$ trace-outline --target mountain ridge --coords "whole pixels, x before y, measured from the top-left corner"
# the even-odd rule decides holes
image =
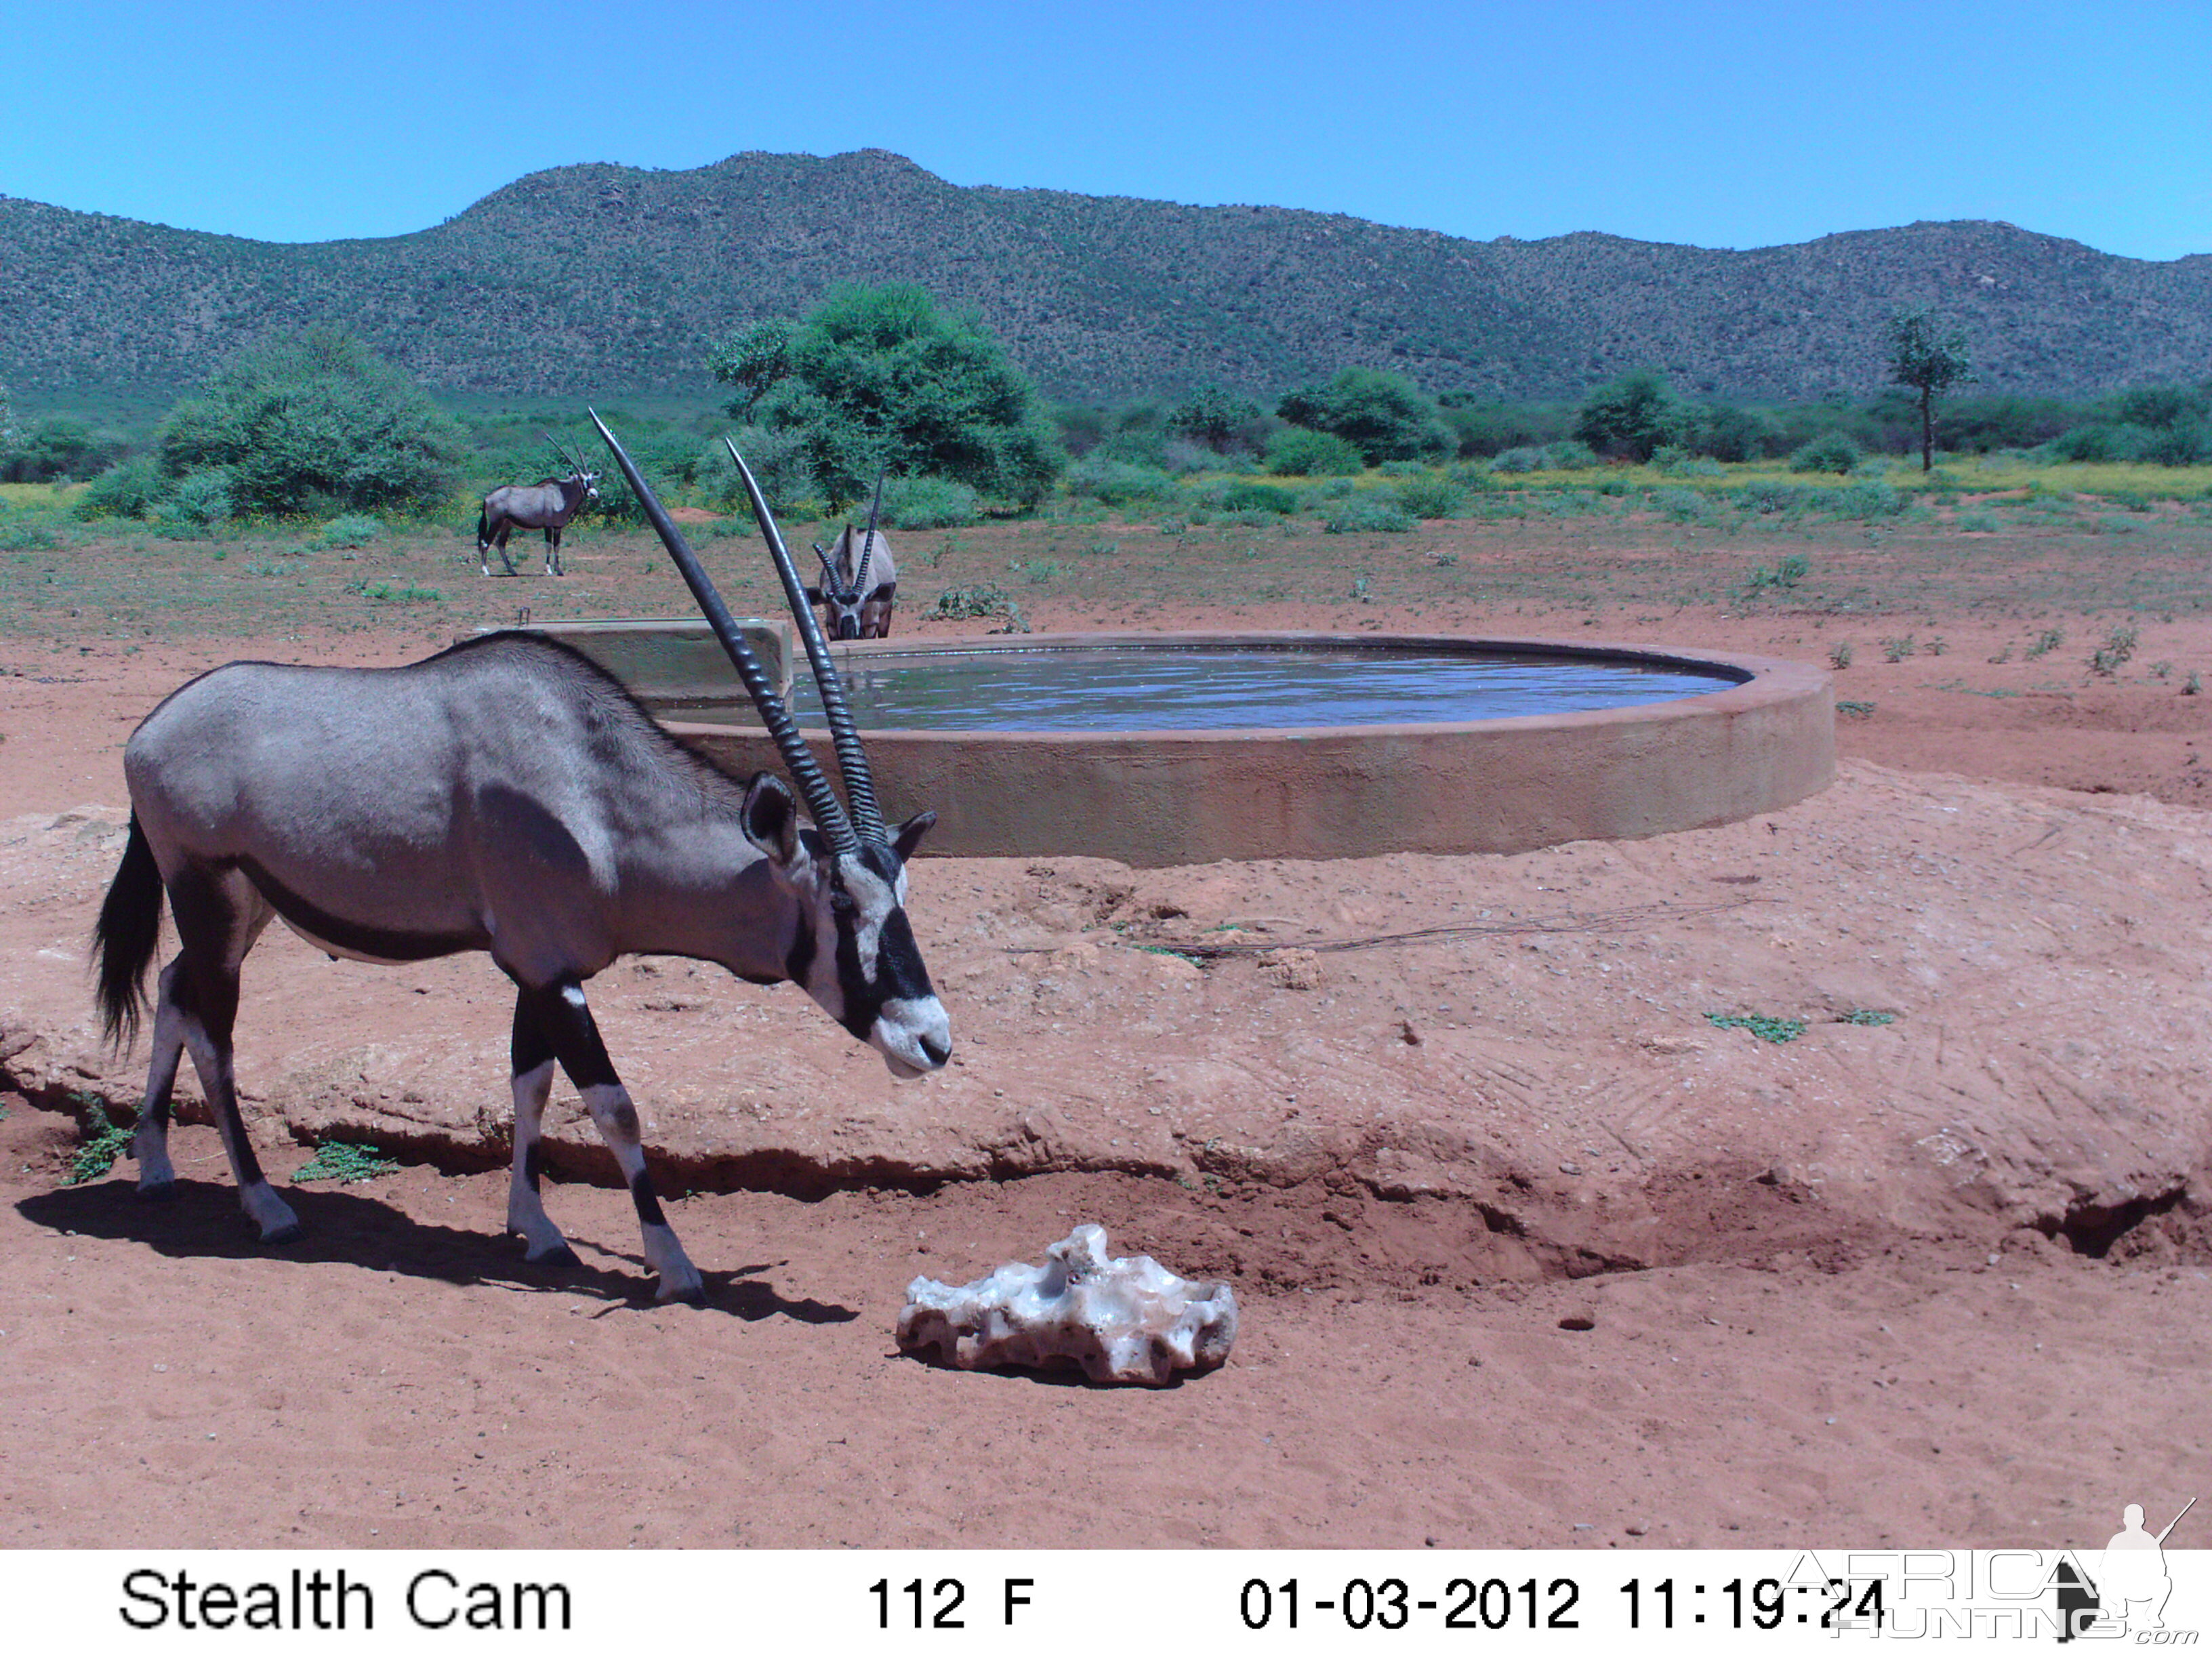
[[[1923,222],[1744,251],[1639,241],[1600,231],[1478,241],[1312,210],[1248,204],[1204,206],[1034,188],[955,185],[885,150],[821,157],[744,152],[700,168],[662,171],[586,162],[524,175],[434,227],[392,237],[276,244],[0,198],[0,377],[21,397],[184,388],[269,329],[327,321],[351,329],[436,389],[514,397],[708,392],[707,346],[760,316],[799,313],[836,281],[919,281],[948,303],[973,307],[1050,394],[1104,399],[1213,382],[1265,395],[1355,364],[1401,369],[1428,387],[1504,398],[1571,397],[1608,375],[1649,364],[1696,394],[1802,398],[1868,393],[1884,379],[1882,324],[1897,306],[1929,302],[1967,328],[1984,389],[2074,396],[2128,383],[2201,379],[2212,360],[2212,255],[2136,261],[1996,221]]]

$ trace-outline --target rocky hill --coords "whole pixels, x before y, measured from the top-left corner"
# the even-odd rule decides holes
[[[2140,381],[2202,379],[2212,368],[2212,255],[2145,263],[1994,222],[1926,222],[1743,252],[1641,242],[1596,234],[1480,242],[1318,213],[952,185],[893,154],[866,150],[825,159],[748,153],[690,172],[583,165],[526,176],[439,227],[398,238],[288,245],[195,233],[0,197],[0,379],[29,398],[180,389],[270,327],[333,321],[355,331],[434,386],[487,394],[585,396],[702,390],[707,344],[734,325],[806,307],[836,281],[913,280],[979,312],[1048,392],[1099,399],[1213,381],[1263,394],[1353,362],[1403,369],[1428,387],[1514,398],[1568,396],[1631,366],[1656,365],[1691,392],[1808,398],[1880,383],[1881,321],[1899,304],[1933,303],[1969,330],[1984,389],[2075,394]]]

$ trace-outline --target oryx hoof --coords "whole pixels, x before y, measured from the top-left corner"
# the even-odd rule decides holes
[[[301,1224],[295,1219],[277,1224],[274,1227],[259,1232],[258,1243],[264,1248],[280,1247],[299,1242],[304,1237],[304,1230]]]
[[[526,1265],[546,1269],[580,1269],[582,1264],[574,1249],[564,1242],[540,1251],[526,1253],[525,1261]]]
[[[174,1201],[177,1196],[176,1182],[173,1179],[156,1182],[142,1182],[135,1188],[135,1196],[137,1201],[149,1204],[163,1204]]]
[[[663,1282],[656,1291],[656,1301],[662,1304],[678,1303],[696,1307],[704,1307],[708,1302],[702,1281],[694,1280],[672,1285]]]

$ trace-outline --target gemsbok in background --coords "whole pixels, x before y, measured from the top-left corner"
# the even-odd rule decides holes
[[[535,484],[501,486],[483,499],[477,538],[483,574],[489,576],[489,554],[495,548],[509,576],[518,574],[506,550],[508,538],[514,528],[543,530],[547,545],[545,574],[561,575],[560,545],[562,532],[586,501],[596,501],[598,471],[587,471],[550,436],[545,434],[569,470],[564,477],[544,479]]]
[[[823,607],[828,636],[839,641],[888,637],[896,595],[897,568],[887,538],[878,528],[883,478],[879,476],[866,529],[858,538],[848,522],[830,552],[815,544],[812,549],[823,567],[821,584],[805,589],[809,602]],[[734,457],[736,447],[726,438]]]
[[[251,1221],[268,1245],[297,1236],[297,1218],[265,1178],[240,1117],[231,1047],[242,961],[272,917],[331,953],[386,964],[483,950],[517,988],[512,1034],[514,1153],[507,1221],[533,1263],[574,1258],[540,1201],[541,1121],[556,1060],[577,1088],[629,1186],[660,1297],[698,1297],[702,1281],[665,1218],[644,1164],[638,1116],[601,1042],[583,983],[627,953],[673,954],[717,963],[756,985],[793,981],[903,1079],[938,1070],[951,1056],[950,1030],[904,912],[907,864],[935,814],[885,825],[842,690],[781,537],[750,471],[738,466],[813,668],[849,805],[841,801],[694,555],[617,441],[592,416],[756,703],[811,817],[773,774],[736,781],[673,739],[618,683],[571,649],[530,632],[490,634],[404,668],[361,669],[234,663],[193,679],[163,702],[131,736],[124,755],[133,811],[125,851],[95,927],[99,1000],[110,1040],[127,1045],[141,1025],[165,892],[179,948],[158,976],[148,1084],[134,1143],[142,1196],[168,1196],[176,1176],[166,1146],[171,1093],[182,1054],[191,1054]]]

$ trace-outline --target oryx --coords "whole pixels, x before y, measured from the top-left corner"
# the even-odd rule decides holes
[[[809,602],[823,606],[829,636],[840,641],[888,637],[896,595],[896,566],[887,538],[877,528],[883,481],[879,476],[866,532],[857,538],[848,522],[829,552],[817,544],[812,548],[823,568],[821,584],[805,589]]]
[[[935,814],[884,824],[848,708],[787,550],[749,470],[743,477],[813,667],[850,805],[842,804],[691,551],[617,441],[599,428],[754,699],[813,822],[771,774],[738,782],[673,740],[617,682],[566,647],[528,632],[492,634],[405,667],[374,670],[234,663],[192,680],[155,708],[125,746],[133,813],[125,852],[97,922],[98,993],[110,1039],[127,1042],[139,1025],[165,889],[181,948],[160,975],[148,1085],[135,1143],[142,1195],[167,1196],[175,1178],[166,1146],[169,1101],[180,1054],[189,1049],[227,1148],[246,1213],[266,1244],[295,1237],[297,1218],[264,1178],[240,1118],[231,1061],[240,963],[273,915],[331,953],[389,963],[482,949],[518,988],[511,1042],[514,1127],[508,1219],[535,1262],[568,1255],[539,1198],[540,1123],[556,1060],[578,1089],[629,1184],[661,1297],[696,1296],[702,1281],[664,1218],[643,1164],[637,1116],[597,1033],[582,984],[623,954],[674,954],[720,963],[755,984],[794,981],[904,1079],[941,1068],[951,1054],[950,1029],[907,921],[905,866]]]
[[[586,501],[598,501],[597,471],[587,471],[549,434],[545,434],[568,468],[567,477],[544,479],[534,484],[501,486],[483,499],[477,538],[483,574],[489,576],[489,552],[496,548],[508,576],[518,574],[507,552],[507,541],[514,528],[543,529],[547,544],[545,574],[562,574],[559,554],[561,534]]]

